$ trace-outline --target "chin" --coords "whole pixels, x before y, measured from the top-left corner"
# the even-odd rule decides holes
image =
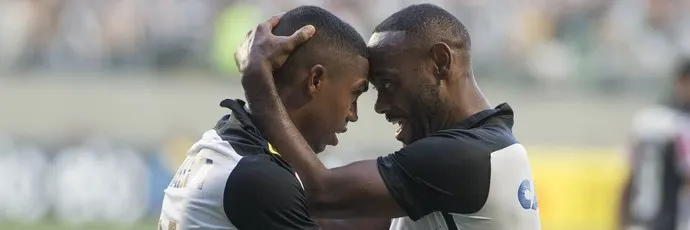
[[[400,141],[405,145],[408,145],[413,143],[425,137],[426,136],[419,136],[417,137],[407,137],[403,138],[404,139]]]
[[[401,144],[402,142],[403,146],[405,146],[411,143],[409,142],[411,141],[403,140],[399,140]]]
[[[323,152],[324,150],[325,152],[326,146],[324,145],[320,145],[318,146],[313,147],[315,146],[313,146],[311,147],[313,151],[315,154],[319,154]]]

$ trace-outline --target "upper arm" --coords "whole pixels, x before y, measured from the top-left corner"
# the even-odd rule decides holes
[[[318,229],[316,223],[310,218],[306,205],[306,200],[299,183],[291,173],[269,161],[251,161],[247,159],[243,159],[232,172],[228,179],[225,189],[223,205],[226,215],[233,224],[240,229]]]
[[[363,218],[359,219],[317,219],[316,221],[320,226],[324,230],[349,230],[353,229],[364,230],[389,230],[390,226],[391,219],[387,218]]]

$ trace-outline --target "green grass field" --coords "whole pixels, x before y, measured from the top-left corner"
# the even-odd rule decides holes
[[[155,230],[156,228],[157,221],[153,220],[145,220],[139,222],[132,225],[112,224],[104,223],[92,223],[81,225],[73,225],[56,221],[42,221],[37,223],[25,224],[13,222],[6,222],[4,221],[0,222],[0,229],[5,230]]]

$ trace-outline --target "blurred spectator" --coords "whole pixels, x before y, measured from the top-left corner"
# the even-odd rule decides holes
[[[690,131],[690,61],[681,64],[674,80],[673,88],[667,102],[640,112],[633,121],[632,128],[632,146],[629,157],[630,174],[623,193],[620,213],[622,229],[645,229],[654,230],[677,229],[686,229],[690,226],[681,228],[690,218],[687,208],[690,194]]]
[[[26,42],[32,22],[36,22],[32,19],[31,2],[27,1],[5,1],[0,3],[0,31],[3,31],[0,34],[0,68],[8,68],[18,59],[20,54],[24,51]]]
[[[138,0],[123,0],[117,1],[105,2],[104,11],[101,17],[103,26],[104,52],[106,54],[109,64],[117,68],[129,67],[145,63],[142,40],[146,31],[143,9],[140,5],[145,4]]]
[[[258,9],[252,5],[244,4],[235,4],[225,9],[220,13],[215,25],[216,30],[213,39],[213,60],[216,67],[224,73],[236,74],[237,71],[234,59],[234,52],[244,39],[247,32],[251,30],[258,23],[262,20],[258,14]]]
[[[0,1],[0,71],[11,71],[13,67],[31,70],[45,69],[79,71],[89,70],[124,69],[154,70],[187,68],[213,70],[212,66],[224,73],[234,73],[232,53],[245,32],[260,20],[302,4],[322,6],[352,24],[366,40],[377,23],[404,6],[423,2],[415,0],[354,0],[291,0],[279,1],[219,0],[211,1],[189,0],[102,0],[98,1],[76,0],[48,1]],[[531,78],[540,82],[585,81],[626,83],[625,78],[657,78],[671,72],[673,58],[690,53],[690,15],[684,12],[690,7],[690,0],[616,0],[608,1],[586,0],[503,1],[499,0],[434,0],[429,2],[446,8],[464,22],[473,36],[474,67],[484,75],[511,78]]]

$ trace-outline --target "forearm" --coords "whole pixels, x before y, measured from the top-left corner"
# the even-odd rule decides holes
[[[252,112],[252,119],[262,133],[271,143],[275,147],[282,153],[281,156],[290,163],[299,175],[304,184],[308,198],[312,196],[319,196],[320,191],[325,191],[325,177],[327,170],[299,132],[290,119],[276,89],[271,71],[263,70],[256,70],[254,71],[246,71],[245,74],[260,74],[264,76],[243,76],[242,82],[246,95],[249,106]]]
[[[364,230],[385,230],[389,229],[390,225],[390,219],[386,218],[368,218],[364,219],[317,219],[316,222],[320,225],[322,229],[327,230],[349,230],[353,229]]]

